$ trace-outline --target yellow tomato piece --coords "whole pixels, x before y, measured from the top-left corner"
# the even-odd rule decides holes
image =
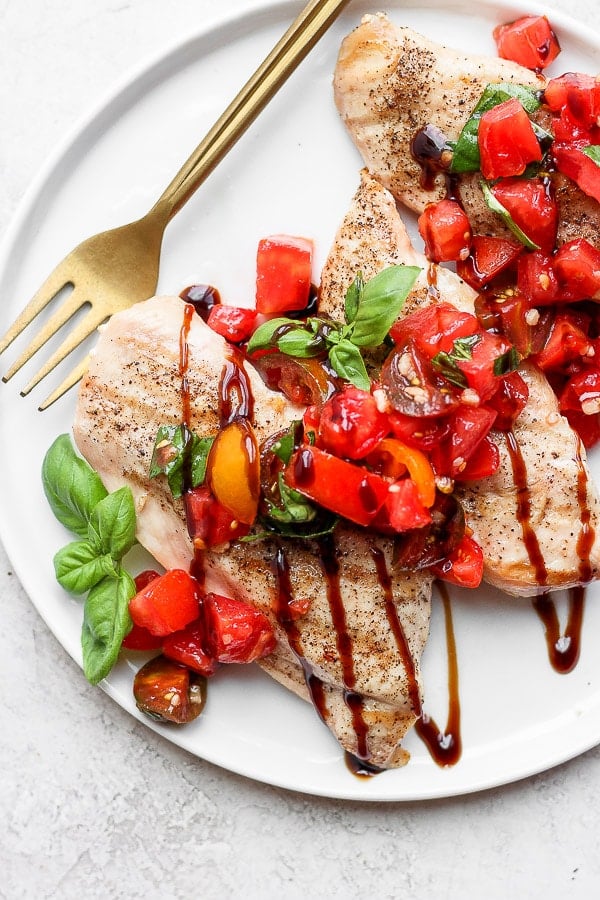
[[[378,445],[374,452],[382,462],[382,474],[395,479],[402,475],[406,469],[418,492],[419,498],[425,507],[430,508],[435,503],[435,475],[431,465],[426,455],[418,449],[410,446],[395,438],[384,438]]]
[[[219,432],[212,446],[208,459],[207,470],[210,487],[217,500],[239,521],[245,524],[252,524],[257,516],[260,486],[259,456],[257,443],[252,426],[245,420],[241,419],[231,423]]]

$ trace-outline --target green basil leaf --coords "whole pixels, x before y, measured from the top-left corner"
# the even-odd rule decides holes
[[[583,152],[599,166],[600,166],[600,145],[588,145],[587,147],[583,148]]]
[[[332,533],[339,522],[339,517],[327,510],[319,509],[314,519],[307,523],[295,522],[287,523],[264,517],[261,521],[266,531],[242,537],[241,541],[249,542],[272,537],[274,535],[295,540],[316,540]]]
[[[511,347],[508,351],[495,359],[493,369],[494,375],[501,376],[509,373],[517,369],[520,363],[520,356],[515,347]]]
[[[95,545],[101,554],[110,554],[114,559],[119,560],[135,545],[136,517],[132,493],[129,487],[125,486],[111,493],[96,505],[92,513],[89,526],[88,537],[91,543]]]
[[[71,594],[81,595],[87,592],[107,575],[116,574],[115,564],[110,554],[98,556],[95,548],[87,541],[74,541],[59,550],[55,555],[53,560],[56,578],[60,585]]]
[[[394,265],[381,271],[364,285],[352,324],[351,340],[356,346],[373,348],[379,346],[384,340],[401,311],[407,297],[421,271],[419,267],[400,265]]]
[[[356,316],[362,293],[364,286],[363,274],[359,272],[345,294],[345,306],[344,311],[346,324],[349,324],[353,322]]]
[[[440,351],[432,359],[432,364],[435,369],[441,373],[446,380],[460,388],[465,388],[468,384],[466,377],[459,368],[456,358],[453,357],[451,353]]]
[[[490,210],[500,216],[513,235],[529,250],[536,250],[540,249],[539,245],[531,240],[514,221],[507,209],[498,201],[487,182],[481,180],[480,184],[487,205]]]
[[[208,457],[214,438],[212,436],[200,438],[196,433],[191,431],[185,425],[181,424],[176,426],[168,425],[160,426],[155,442],[149,475],[153,478],[165,473],[172,494],[175,499],[181,497],[186,486],[186,477],[191,479],[190,488],[204,483]]]
[[[290,460],[300,438],[302,422],[299,420],[295,420],[291,423],[289,428],[271,447],[272,452],[286,465]]]
[[[42,467],[42,481],[45,494],[55,516],[69,531],[83,538],[87,536],[88,524],[93,510],[97,503],[107,496],[107,491],[99,477],[83,458],[77,456],[69,435],[63,434],[55,440],[45,455]]]
[[[123,639],[131,628],[132,624],[128,609],[129,600],[135,595],[135,584],[132,578],[122,569],[117,576],[107,576],[90,590],[84,605],[84,618],[81,636],[84,670],[85,676],[91,684],[96,684],[108,675],[117,659]]]
[[[275,333],[286,326],[298,327],[297,321],[290,318],[280,317],[265,322],[256,329],[247,345],[247,353],[250,354],[258,350],[267,349],[275,347],[279,336]]]
[[[366,390],[370,390],[370,382],[363,358],[358,347],[348,339],[344,339],[334,346],[329,351],[329,359],[332,366],[336,373],[359,388]]]
[[[286,355],[301,358],[309,358],[317,355],[324,351],[324,342],[322,338],[303,327],[296,326],[284,332],[277,341],[276,345],[278,350]]]
[[[287,485],[283,479],[283,473],[279,473],[278,480],[278,490],[282,505],[282,507],[269,502],[268,507],[268,517],[276,521],[286,523],[304,523],[312,521],[316,515],[316,509],[302,494]]]
[[[482,94],[469,119],[464,126],[454,149],[450,171],[454,173],[460,173],[478,171],[480,167],[480,159],[478,141],[479,124],[483,113],[505,101],[515,97],[520,101],[526,112],[530,114],[539,108],[540,101],[537,93],[531,89],[524,86],[508,83],[488,84]]]

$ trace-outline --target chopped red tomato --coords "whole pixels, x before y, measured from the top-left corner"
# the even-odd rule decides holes
[[[600,115],[600,84],[592,75],[568,72],[549,81],[544,91],[544,101],[553,112],[566,112],[571,123],[587,130],[596,126]]]
[[[548,66],[560,53],[560,45],[557,37],[547,17],[543,15],[528,15],[509,23],[501,24],[494,29],[493,36],[497,46],[498,55],[502,58],[510,60],[530,69],[541,70]]]
[[[284,235],[275,235],[259,241],[257,256],[256,310],[265,314],[279,313],[304,309],[309,302],[311,287],[313,243],[308,239]]]
[[[517,226],[542,250],[550,253],[554,248],[558,222],[558,213],[557,206],[548,186],[538,178],[525,179],[507,178],[492,186],[492,193],[508,212]]]
[[[430,568],[435,577],[466,588],[476,588],[480,585],[483,575],[483,553],[478,543],[468,535],[464,535],[458,547],[445,559]]]
[[[203,616],[192,622],[184,629],[167,636],[163,643],[163,654],[169,658],[186,666],[191,669],[209,678],[216,670],[219,663],[206,651],[206,628]]]
[[[580,189],[587,195],[600,202],[600,166],[578,147],[570,144],[553,143],[552,152],[557,169],[577,184]]]
[[[564,369],[565,365],[573,360],[579,360],[589,354],[592,345],[586,331],[585,325],[577,316],[564,312],[559,312],[555,318],[546,343],[542,350],[534,356],[536,364],[545,372],[560,371]]]
[[[404,478],[390,485],[385,502],[379,511],[372,527],[386,531],[389,529],[394,532],[401,533],[429,525],[432,520],[431,512],[424,506],[420,497],[418,488],[411,478]]]
[[[455,361],[456,366],[466,379],[468,387],[475,391],[481,401],[485,401],[491,397],[498,388],[499,375],[495,373],[500,360],[510,351],[511,346],[504,337],[479,329],[477,333],[478,341],[464,354],[458,354]]]
[[[129,611],[134,624],[146,628],[153,636],[164,636],[182,629],[197,618],[200,612],[199,589],[198,582],[182,569],[173,569],[152,581],[129,601]]]
[[[143,627],[133,624],[132,628],[122,641],[122,648],[135,651],[148,651],[162,648],[163,637],[152,635],[150,631]]]
[[[390,428],[387,416],[378,409],[375,399],[370,393],[351,385],[335,393],[323,406],[320,416],[318,431],[318,445],[337,456],[354,460],[363,458],[369,454],[386,435]]]
[[[436,498],[435,476],[427,456],[420,450],[393,437],[389,437],[382,440],[375,449],[367,458],[368,465],[379,473],[395,481],[407,471],[416,488],[420,500],[424,507],[432,507]]]
[[[500,464],[500,452],[498,446],[489,434],[486,435],[467,460],[464,467],[461,472],[455,475],[456,481],[467,481],[476,480],[494,475],[498,471]]]
[[[478,133],[478,141],[480,156],[480,168],[484,178],[491,180],[520,175],[524,172],[529,163],[541,161],[543,154],[529,117],[522,105],[515,97],[488,109],[481,117]]]
[[[561,299],[576,300],[595,297],[600,291],[600,251],[583,238],[577,238],[565,244],[558,250],[554,259],[554,268],[562,288],[566,289],[567,293],[563,290],[561,294]]]
[[[508,431],[512,428],[515,421],[525,407],[529,396],[529,388],[519,372],[515,371],[505,376],[500,382],[499,388],[489,402],[497,414],[494,424],[494,430]]]
[[[560,411],[578,411],[590,416],[600,413],[600,368],[590,366],[569,378],[562,391],[559,398]]]
[[[458,202],[446,198],[434,203],[428,204],[418,220],[418,230],[425,243],[425,255],[434,262],[454,261],[463,259],[468,255],[472,237],[470,224],[467,216]]]
[[[250,663],[269,654],[276,648],[276,638],[268,618],[259,610],[248,603],[209,592],[204,600],[203,611],[206,634],[206,646],[211,657],[220,663]]]
[[[419,419],[394,411],[389,414],[390,423],[393,434],[402,441],[428,454],[433,447],[437,446],[449,432],[449,423],[444,419]]]
[[[518,263],[517,285],[519,293],[527,299],[532,306],[555,304],[559,298],[559,284],[555,273],[552,256],[541,251],[521,254]]]
[[[581,412],[567,410],[564,414],[573,430],[579,435],[586,449],[589,449],[597,444],[600,440],[600,415],[587,415]]]
[[[450,416],[450,432],[447,438],[437,447],[432,451],[431,458],[432,464],[438,475],[447,476],[454,478],[460,476],[466,467],[469,460],[491,429],[496,417],[496,412],[487,406],[477,406],[473,407],[461,406]]]
[[[410,339],[414,340],[419,349],[431,358],[440,351],[449,353],[456,339],[474,334],[479,328],[477,320],[473,315],[460,311],[454,306],[448,303],[441,302],[426,306],[398,319],[390,328],[390,336],[397,345],[404,346]]]
[[[218,546],[248,534],[250,526],[241,522],[215,498],[208,486],[201,485],[185,493],[183,498],[188,531],[190,536],[197,546],[210,547]]]
[[[233,343],[240,343],[249,339],[256,327],[257,311],[252,309],[221,304],[216,304],[211,309],[208,316],[207,323],[212,330],[221,335],[227,340]]]
[[[458,262],[456,269],[458,274],[470,285],[476,289],[480,289],[510,267],[518,258],[524,249],[522,245],[503,238],[489,236],[473,235],[470,255],[464,260]]]
[[[287,484],[325,508],[357,524],[365,526],[369,525],[384,502],[388,493],[389,483],[380,476],[354,464],[341,459],[314,446],[306,446],[296,451],[284,473],[284,478]]]

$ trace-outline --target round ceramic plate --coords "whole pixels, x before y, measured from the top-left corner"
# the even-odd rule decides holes
[[[311,708],[253,667],[231,667],[213,679],[205,714],[190,726],[178,729],[155,725],[136,712],[131,689],[136,662],[123,658],[102,686],[124,709],[190,752],[240,774],[295,790],[334,797],[386,801],[450,796],[501,784],[544,770],[600,742],[600,656],[594,647],[600,630],[599,590],[589,589],[579,665],[569,675],[559,675],[549,665],[543,629],[529,601],[514,600],[493,591],[454,592],[452,602],[459,668],[463,753],[455,767],[439,768],[414,734],[406,739],[412,758],[405,768],[360,781],[345,768],[343,754]],[[181,163],[290,22],[299,4],[259,4],[241,16],[221,22],[177,45],[132,77],[77,129],[34,183],[6,238],[0,259],[1,332],[65,252],[86,236],[137,217],[151,205]],[[219,288],[226,303],[243,304],[252,301],[256,243],[262,235],[284,232],[313,236],[320,266],[357,185],[360,161],[337,116],[332,100],[331,79],[340,40],[372,6],[354,1],[243,138],[166,231],[159,292],[176,293],[191,282],[211,282]],[[58,434],[70,430],[75,400],[73,393],[42,414],[35,408],[54,385],[50,383],[23,400],[17,393],[37,367],[37,360],[0,391],[0,478],[2,539],[28,595],[66,650],[80,662],[81,604],[57,587],[51,557],[69,537],[54,520],[43,495],[39,473],[44,452]],[[390,2],[384,4],[392,19],[457,48],[493,53],[492,27],[525,11],[512,3]],[[443,609],[434,598],[431,635],[423,660],[427,711],[440,722],[445,721],[448,701]],[[558,16],[552,17],[564,48],[553,71],[595,71],[600,39]],[[3,372],[25,343],[25,337],[3,356]],[[598,453],[594,453],[591,468],[598,469]]]

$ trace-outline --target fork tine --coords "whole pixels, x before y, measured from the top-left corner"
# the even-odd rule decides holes
[[[35,334],[31,342],[3,376],[3,381],[6,382],[23,367],[32,357],[87,301],[74,289],[39,332]]]
[[[39,405],[38,410],[42,412],[55,402],[81,379],[87,370],[90,359],[89,353],[69,374],[57,388]]]
[[[63,288],[71,282],[65,280],[62,265],[55,268],[6,332],[0,341],[0,354],[8,347],[59,292]]]
[[[81,343],[96,330],[99,325],[107,318],[105,311],[97,312],[92,307],[84,318],[69,334],[60,346],[25,387],[21,392],[21,396],[25,396],[48,374],[74,350]]]

